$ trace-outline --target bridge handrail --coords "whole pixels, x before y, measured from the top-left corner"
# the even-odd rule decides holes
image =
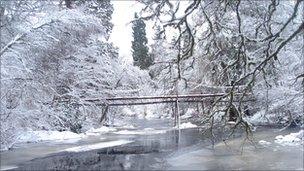
[[[111,101],[120,100],[118,101],[125,100],[136,100],[159,99],[174,99],[179,98],[177,99],[192,98],[201,98],[214,97],[218,97],[223,96],[228,94],[224,93],[218,93],[216,94],[198,94],[180,95],[174,95],[156,96],[150,96],[132,97],[115,97],[103,99],[86,99],[86,101]],[[243,93],[236,93],[233,95],[243,95]]]

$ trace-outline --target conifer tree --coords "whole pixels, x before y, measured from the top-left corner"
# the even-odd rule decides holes
[[[143,20],[138,17],[137,13],[135,13],[135,20],[133,23],[133,36],[132,47],[133,55],[132,53],[133,59],[133,61],[135,66],[139,66],[142,69],[146,69],[150,66],[151,66],[153,62],[153,58],[148,53],[147,40],[146,36],[146,32],[145,28],[146,26]]]

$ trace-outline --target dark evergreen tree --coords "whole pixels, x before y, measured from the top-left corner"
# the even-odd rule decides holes
[[[145,28],[146,26],[143,20],[138,17],[137,13],[135,13],[135,20],[133,23],[133,39],[132,44],[133,58],[134,64],[135,66],[139,66],[142,69],[146,69],[153,64],[153,57],[150,55],[148,53],[147,41]]]

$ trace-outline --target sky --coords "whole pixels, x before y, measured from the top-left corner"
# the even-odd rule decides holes
[[[112,0],[111,2],[114,7],[114,11],[112,15],[112,22],[114,25],[111,36],[110,37],[110,41],[114,43],[115,46],[119,48],[119,55],[123,61],[129,63],[133,62],[132,56],[131,45],[131,41],[133,40],[132,33],[132,23],[130,23],[134,18],[134,12],[140,12],[144,5],[134,0]],[[153,43],[153,39],[155,32],[152,27],[153,27],[154,23],[153,21],[145,21],[146,25],[146,33],[148,41],[148,45],[151,45]],[[178,12],[176,16],[184,14],[185,6],[186,8],[191,1],[180,1],[180,7]],[[166,35],[169,41],[173,38],[173,36],[177,34],[176,30],[170,29],[166,29]]]
[[[140,11],[142,7],[142,5],[135,1],[112,1],[112,3],[114,7],[114,11],[112,17],[112,22],[114,25],[111,36],[110,37],[110,41],[114,43],[114,45],[118,47],[119,49],[119,55],[125,62],[132,63],[131,41],[133,40],[132,33],[132,24],[130,23],[134,18],[134,13]],[[153,32],[152,27],[152,23],[147,23],[146,21],[146,30],[148,41],[150,44],[152,42],[152,38]]]

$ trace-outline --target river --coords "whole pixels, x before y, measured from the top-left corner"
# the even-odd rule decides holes
[[[238,132],[234,138],[225,143],[221,141],[212,146],[211,141],[207,134],[202,134],[202,128],[181,129],[183,130],[172,129],[172,122],[169,120],[138,120],[133,122],[137,124],[137,129],[129,129],[121,128],[116,132],[112,132],[98,136],[93,136],[73,142],[46,142],[23,144],[16,145],[12,150],[1,152],[1,170],[9,169],[34,170],[43,170],[54,169],[63,170],[67,169],[90,170],[192,170],[222,170],[226,169],[231,170],[239,169],[248,170],[255,170],[259,169],[268,170],[303,170],[303,146],[284,146],[274,143],[274,137],[281,134],[285,135],[299,130],[289,130],[279,131],[279,129],[269,128],[258,128],[254,134],[255,142],[262,140],[269,141],[271,144],[263,145],[259,144],[243,143],[244,137],[243,133]],[[100,148],[75,152],[75,148],[88,146],[94,144],[103,144],[112,144],[112,147]],[[120,145],[119,142],[127,142]],[[72,152],[66,149],[73,149]]]

